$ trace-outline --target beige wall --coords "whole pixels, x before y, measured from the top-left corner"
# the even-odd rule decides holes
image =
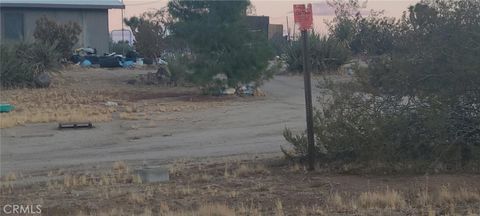
[[[283,25],[281,24],[269,24],[268,35],[268,39],[272,39],[272,37],[283,37]]]
[[[66,23],[70,21],[78,23],[82,27],[82,32],[79,39],[79,43],[75,47],[88,47],[96,48],[99,54],[103,54],[104,52],[108,52],[109,35],[108,26],[108,10],[104,9],[95,10],[79,9],[41,9],[19,8],[1,8],[2,18],[9,12],[22,13],[24,16],[24,41],[33,41],[33,35],[36,25],[36,20],[43,16],[45,16],[59,23]]]

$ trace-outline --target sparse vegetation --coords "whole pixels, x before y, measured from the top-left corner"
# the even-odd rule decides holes
[[[400,193],[394,190],[391,190],[387,189],[386,191],[380,192],[365,192],[361,193],[358,199],[359,203],[360,206],[366,208],[376,208],[387,209],[385,208],[394,209],[400,209],[405,207],[406,206],[406,202],[405,200]]]
[[[415,176],[398,178],[385,176],[380,178],[375,177],[335,175],[318,172],[311,173],[307,178],[290,169],[290,165],[267,166],[264,160],[249,161],[241,160],[210,162],[193,162],[182,160],[174,163],[175,170],[170,170],[170,181],[148,183],[142,182],[129,170],[133,170],[126,162],[120,161],[115,162],[108,168],[92,171],[72,172],[68,170],[51,171],[48,176],[54,179],[47,182],[28,186],[14,184],[25,179],[21,176],[10,180],[7,186],[2,178],[1,198],[5,201],[25,200],[33,194],[41,194],[43,199],[41,203],[45,211],[49,211],[49,215],[65,215],[65,211],[72,215],[112,215],[223,215],[339,215],[402,215],[407,212],[413,215],[474,215],[479,214],[480,194],[478,176],[455,176],[451,175]],[[268,176],[258,172],[250,172],[246,175],[231,176],[224,178],[225,164],[229,164],[228,169],[234,173],[238,170],[255,170],[253,163],[269,172]],[[73,199],[81,207],[72,210],[69,203]],[[96,205],[101,205],[102,209],[95,209]],[[208,176],[207,182],[202,176]],[[295,185],[291,182],[303,182]],[[424,194],[422,199],[418,194]]]
[[[241,164],[234,172],[235,176],[242,177],[246,177],[251,175],[260,174],[267,174],[269,173],[268,169],[264,166],[260,164],[256,164],[252,165],[248,164]]]
[[[86,70],[71,67],[54,74],[51,79],[54,84],[50,88],[36,89],[23,88],[13,89],[2,89],[2,101],[8,102],[15,106],[15,110],[8,113],[1,113],[0,128],[6,128],[33,123],[64,122],[83,122],[87,121],[96,122],[112,121],[112,114],[117,112],[120,119],[129,120],[150,120],[149,125],[141,125],[139,128],[152,127],[153,121],[169,119],[173,117],[158,115],[163,113],[205,109],[216,106],[224,106],[226,101],[211,101],[207,103],[196,101],[173,100],[161,101],[165,97],[171,95],[189,95],[193,98],[200,97],[199,93],[195,94],[190,88],[155,88],[133,85],[126,85],[122,84],[124,77],[118,76],[113,80],[106,82],[94,82],[99,77],[103,76],[109,71],[102,69],[90,69]],[[118,106],[106,106],[107,101],[116,101]],[[125,71],[117,71],[116,75],[132,73]],[[124,85],[120,88],[110,87],[113,85]],[[135,99],[146,98],[142,101],[131,100]]]

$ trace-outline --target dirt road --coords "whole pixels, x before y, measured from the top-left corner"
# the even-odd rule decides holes
[[[119,160],[133,162],[153,161],[160,163],[183,158],[214,157],[230,155],[266,153],[280,153],[280,145],[286,145],[281,133],[285,127],[301,130],[304,126],[304,110],[303,81],[301,76],[278,76],[266,83],[263,88],[267,95],[265,98],[249,100],[235,100],[225,106],[194,111],[172,112],[160,114],[155,120],[122,120],[118,119],[105,123],[97,123],[94,129],[56,130],[56,123],[34,124],[1,130],[1,172],[2,176],[9,172],[24,172],[83,166],[93,166]]]

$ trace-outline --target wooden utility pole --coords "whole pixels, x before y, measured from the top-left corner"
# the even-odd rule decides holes
[[[308,41],[308,35],[307,30],[302,30],[301,32],[303,44],[303,63],[304,85],[305,94],[306,114],[307,133],[308,149],[308,170],[314,170],[315,152],[315,144],[313,126],[313,108],[312,101],[311,78],[311,73],[309,69],[309,60],[308,45],[307,47]]]
[[[303,62],[304,86],[305,93],[306,115],[307,136],[307,140],[308,162],[308,170],[311,171],[315,169],[315,144],[313,126],[313,109],[312,102],[311,79],[311,74],[309,70],[309,64],[308,41],[308,29],[312,28],[313,22],[311,3],[310,5],[309,3],[306,9],[304,5],[294,5],[294,13],[295,23],[300,23],[300,27],[302,40]]]

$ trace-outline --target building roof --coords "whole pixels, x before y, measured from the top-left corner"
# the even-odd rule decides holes
[[[125,7],[121,0],[0,0],[0,7],[19,7],[26,8],[24,7],[33,8],[62,8],[85,9],[124,9]]]

